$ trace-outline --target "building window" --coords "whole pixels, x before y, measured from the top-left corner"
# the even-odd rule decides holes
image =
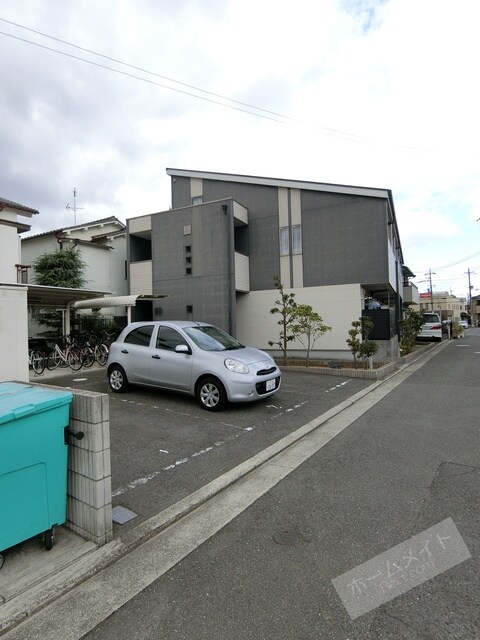
[[[293,225],[292,228],[292,254],[302,254],[302,242],[301,225]]]
[[[191,267],[187,267],[186,270],[186,275],[191,275],[192,273],[192,269]]]
[[[302,242],[301,225],[294,225],[291,227],[280,227],[279,233],[280,255],[283,256],[288,256],[290,253],[290,236],[291,238],[291,254],[302,254]]]
[[[282,256],[288,256],[290,248],[289,245],[289,227],[281,227],[279,231],[280,254]]]
[[[22,284],[28,284],[28,270],[30,269],[30,265],[24,265],[16,264],[17,272],[17,283]]]

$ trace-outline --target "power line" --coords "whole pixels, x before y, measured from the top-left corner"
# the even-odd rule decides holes
[[[153,85],[203,100],[207,102],[215,104],[239,111],[265,119],[274,121],[283,124],[287,123],[276,118],[252,112],[242,108],[227,104],[189,92],[162,84],[158,82],[151,80],[117,69],[65,52],[37,43],[28,40],[17,36],[0,31],[0,34],[32,45],[64,56],[79,61],[128,77]]]
[[[327,135],[363,144],[384,145],[384,141],[379,141],[366,137],[322,126],[315,123],[310,123],[270,110],[233,99],[168,77],[94,51],[55,37],[45,33],[5,19],[0,17],[0,21],[25,30],[115,63],[200,92],[213,97],[210,98],[166,85],[102,64],[17,36],[1,31],[0,34],[11,38],[94,66],[150,84],[208,102],[282,124],[295,124],[301,126],[314,127]],[[431,150],[389,143],[389,146],[411,152],[431,152]],[[221,102],[212,98],[218,98],[233,104]]]
[[[464,262],[478,255],[480,255],[479,251],[476,252],[464,258],[450,264],[444,266],[438,267],[434,267],[438,270],[446,269],[455,266]]]
[[[479,255],[480,255],[480,250],[474,253],[458,260],[452,263],[442,266],[432,267],[433,270],[439,271],[453,267],[463,263]],[[426,270],[425,268],[415,268],[412,270],[418,272]],[[441,278],[444,280],[446,278]],[[457,277],[461,277],[460,275]]]
[[[259,107],[230,98],[201,88],[160,74],[132,64],[120,60],[75,44],[58,38],[45,33],[5,19],[0,17],[1,21],[44,37],[66,45],[127,67],[168,81],[214,97],[229,101],[236,104],[290,120],[294,122],[300,122],[299,120]],[[25,41],[34,44],[36,44],[30,41]],[[5,34],[2,32],[3,35],[11,35]],[[53,51],[61,52],[51,49]]]

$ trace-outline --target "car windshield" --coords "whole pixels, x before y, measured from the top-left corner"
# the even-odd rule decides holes
[[[439,318],[437,314],[423,314],[423,318],[425,323],[437,323],[439,322]]]
[[[192,339],[199,348],[208,351],[213,351],[234,350],[243,348],[243,345],[241,344],[231,336],[222,330],[214,326],[197,326],[184,328],[185,333]]]

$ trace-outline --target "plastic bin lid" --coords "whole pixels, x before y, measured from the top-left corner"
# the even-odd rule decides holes
[[[70,403],[73,397],[73,392],[62,390],[46,389],[36,386],[21,383],[11,382],[2,382],[0,385],[0,424],[10,422],[21,418],[66,404]]]

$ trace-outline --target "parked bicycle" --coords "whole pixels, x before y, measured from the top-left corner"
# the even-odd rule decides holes
[[[105,366],[108,359],[109,351],[108,347],[104,343],[100,343],[95,345],[94,352],[96,362],[101,366]]]
[[[73,371],[78,371],[83,365],[83,357],[81,349],[72,341],[68,338],[64,340],[64,345],[62,348],[57,342],[48,355],[46,364],[47,370],[54,370],[58,367],[65,367],[69,366]]]
[[[35,374],[40,375],[42,374],[45,368],[45,360],[43,356],[39,351],[33,350],[28,350],[28,364],[33,370]]]
[[[88,359],[86,364],[84,361],[84,366],[91,366],[95,360],[100,366],[105,366],[109,355],[109,344],[112,340],[112,335],[108,334],[103,334],[101,338],[90,333],[85,340],[86,349],[88,354]],[[106,342],[108,338],[109,342]]]
[[[87,368],[91,367],[95,361],[95,357],[94,350],[91,344],[90,340],[88,336],[84,334],[76,334],[71,340],[73,345],[80,350],[82,365]]]

